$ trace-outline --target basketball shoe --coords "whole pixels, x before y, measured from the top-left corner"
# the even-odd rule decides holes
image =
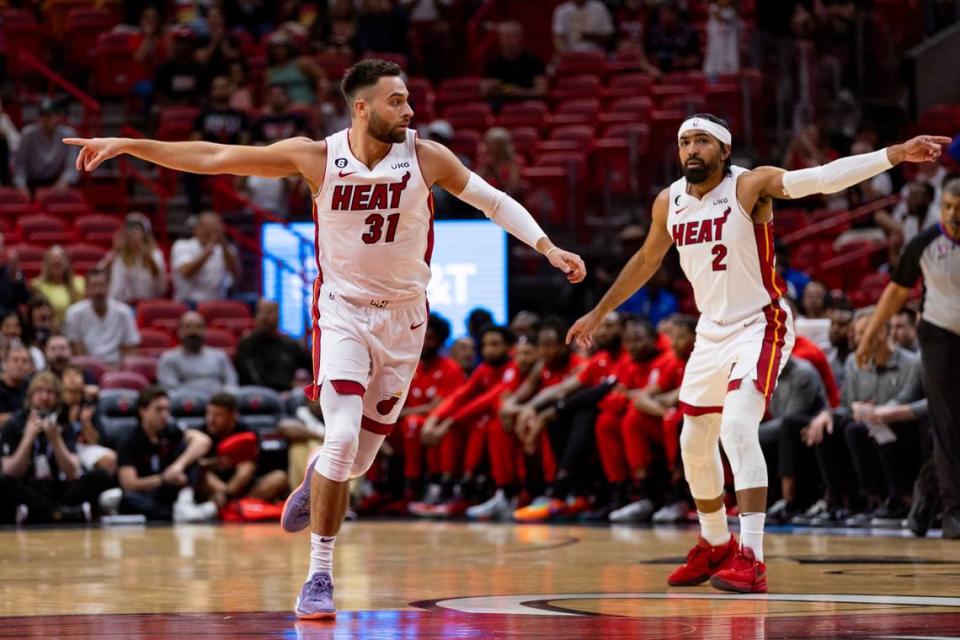
[[[737,542],[732,533],[725,545],[713,546],[700,536],[697,544],[688,553],[685,563],[669,575],[667,582],[671,586],[695,586],[705,582],[718,572],[729,567],[737,556]]]
[[[562,500],[545,496],[541,496],[525,507],[517,509],[513,513],[514,520],[523,523],[536,523],[545,522],[566,515],[567,509],[567,503]]]
[[[330,573],[319,571],[311,576],[304,584],[297,598],[295,606],[295,614],[300,619],[332,619],[337,615],[333,600],[333,591],[334,587]]]
[[[316,447],[309,455],[303,480],[300,484],[290,495],[284,503],[281,518],[281,526],[286,532],[294,533],[302,530],[310,524],[310,500],[312,475],[322,447]]]
[[[710,579],[711,586],[721,590],[740,593],[767,593],[766,567],[764,563],[756,560],[753,550],[749,548],[739,547],[736,552],[735,556],[728,566],[716,572]]]

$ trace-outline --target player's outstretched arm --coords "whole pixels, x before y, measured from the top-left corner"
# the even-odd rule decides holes
[[[566,338],[567,344],[576,339],[582,347],[589,348],[592,343],[592,335],[606,315],[617,308],[640,288],[645,285],[659,268],[666,253],[674,241],[667,227],[667,217],[669,206],[669,190],[665,189],[657,197],[653,205],[652,222],[649,233],[642,247],[627,263],[613,284],[594,309],[579,319],[570,329]]]
[[[467,169],[449,149],[435,142],[418,140],[417,147],[425,177],[429,184],[437,183],[447,191],[480,210],[488,217],[511,234],[539,252],[556,268],[563,272],[571,283],[580,283],[586,277],[586,268],[580,256],[555,246],[529,212],[512,197],[487,183],[483,178]]]
[[[902,143],[874,152],[841,158],[824,165],[801,170],[789,171],[774,167],[760,167],[746,174],[741,180],[750,193],[741,202],[764,198],[797,199],[816,194],[836,193],[873,177],[902,162],[924,162],[937,160],[942,152],[942,146],[951,142],[950,137],[921,135]]]
[[[225,145],[200,141],[168,142],[145,139],[119,138],[64,138],[63,143],[81,146],[76,162],[76,168],[81,171],[92,171],[106,160],[125,154],[171,169],[200,174],[229,174],[245,176],[284,177],[301,173],[303,167],[310,165],[324,167],[324,163],[318,161],[317,156],[325,153],[325,144],[305,138],[293,138],[265,146]]]

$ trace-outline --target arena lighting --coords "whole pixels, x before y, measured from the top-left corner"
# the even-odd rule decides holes
[[[488,309],[499,324],[507,321],[507,233],[488,220],[445,220],[435,222],[435,243],[431,262],[432,276],[428,291],[431,310],[450,320],[454,338],[466,334],[466,319],[470,311],[478,306]],[[263,224],[261,239],[264,255],[262,262],[262,296],[278,302],[281,330],[296,337],[302,336],[307,328],[309,305],[301,278],[292,271],[302,267],[311,283],[316,275],[313,241],[314,227],[313,222],[298,222],[287,226],[277,223]],[[289,268],[277,267],[277,259]],[[297,236],[307,241],[302,243]]]

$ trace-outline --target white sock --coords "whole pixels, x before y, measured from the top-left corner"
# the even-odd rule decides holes
[[[722,508],[714,512],[710,513],[697,512],[701,530],[701,536],[710,544],[714,546],[723,545],[729,541],[730,535],[725,510]]]
[[[763,535],[766,513],[746,513],[740,515],[741,546],[752,550],[757,561],[763,562]]]
[[[308,578],[319,572],[329,572],[332,577],[333,563],[333,555],[336,536],[322,536],[318,534],[311,533],[311,559],[308,574]]]

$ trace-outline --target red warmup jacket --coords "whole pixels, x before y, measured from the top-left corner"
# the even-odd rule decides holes
[[[823,352],[814,342],[797,334],[792,354],[794,356],[806,360],[816,368],[822,380],[830,407],[837,408],[840,403],[840,390],[836,382],[832,369]]]

